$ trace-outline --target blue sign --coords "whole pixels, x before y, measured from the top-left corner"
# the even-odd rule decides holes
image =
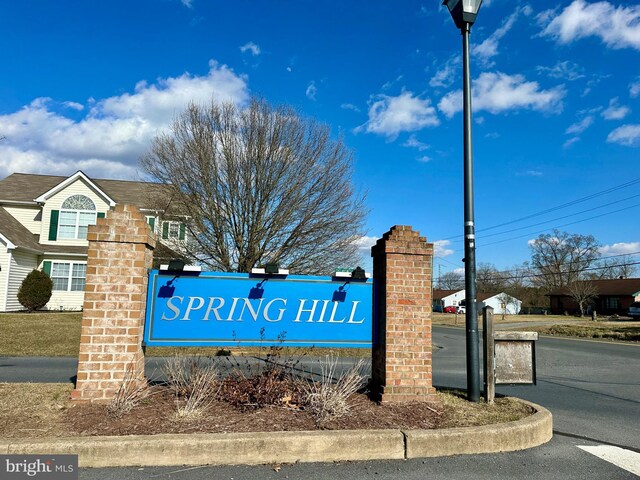
[[[252,346],[280,344],[291,346],[345,347],[371,347],[372,327],[372,281],[347,278],[216,273],[207,272],[196,275],[174,275],[154,270],[150,272],[145,330],[145,341],[147,346]]]

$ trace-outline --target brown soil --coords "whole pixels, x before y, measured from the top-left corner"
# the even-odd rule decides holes
[[[402,404],[380,404],[373,402],[364,394],[354,394],[349,401],[351,408],[349,414],[318,425],[311,413],[299,407],[281,406],[267,406],[260,408],[239,408],[220,401],[213,402],[202,415],[181,418],[176,415],[175,399],[169,390],[156,387],[154,394],[123,416],[116,418],[109,414],[105,405],[78,404],[71,405],[63,414],[63,421],[69,431],[79,435],[116,435],[178,433],[270,432],[277,431],[371,429],[427,429],[491,423],[519,419],[532,413],[530,408],[511,399],[498,399],[494,406],[483,404],[472,406],[470,411],[461,416],[460,407],[468,408],[471,404],[450,394],[441,404],[414,403]]]
[[[71,430],[81,435],[119,435],[173,433],[216,433],[314,430],[318,428],[313,416],[308,412],[298,407],[274,406],[266,406],[262,408],[239,408],[226,403],[217,401],[211,404],[203,414],[192,418],[186,417],[181,418],[176,415],[175,399],[167,389],[161,389],[157,391],[148,399],[120,418],[114,418],[108,414],[106,405],[75,404],[65,411],[64,420]],[[350,399],[351,411],[348,415],[329,421],[321,426],[325,429],[360,429],[409,428],[434,428],[439,419],[432,406],[424,404],[394,405],[379,405],[370,401],[364,394],[356,394]]]
[[[472,426],[517,420],[532,414],[531,408],[515,399],[499,398],[492,406],[485,403],[469,403],[456,393],[439,392],[438,403],[380,404],[370,401],[365,394],[359,393],[349,397],[350,411],[347,415],[318,425],[311,412],[289,402],[258,408],[249,406],[237,407],[222,401],[213,402],[200,416],[177,417],[175,398],[168,387],[152,387],[152,394],[126,414],[116,417],[109,413],[107,405],[71,403],[68,399],[72,386],[68,384],[0,384],[0,437],[9,438],[147,434],[174,433],[213,433],[291,431],[326,429],[424,429]]]

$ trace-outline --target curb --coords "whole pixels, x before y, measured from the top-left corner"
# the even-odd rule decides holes
[[[552,414],[541,406],[521,400],[537,412],[522,420],[494,425],[436,430],[362,430],[243,433],[229,434],[175,434],[144,436],[120,436],[0,440],[0,454],[79,454],[79,467],[173,466],[180,465],[218,465],[283,463],[402,459],[468,454],[505,452],[526,449],[546,443],[552,436]]]

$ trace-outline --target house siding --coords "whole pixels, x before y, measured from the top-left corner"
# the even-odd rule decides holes
[[[32,233],[40,235],[42,230],[41,211],[41,207],[26,207],[6,206],[5,204],[4,209],[15,218]]]
[[[493,308],[495,314],[500,314],[515,315],[519,313],[521,309],[522,302],[512,297],[510,297],[517,301],[509,303],[503,311],[500,295],[498,295],[486,299],[482,302],[485,306],[489,306]]]
[[[77,311],[82,310],[84,299],[84,291],[70,291],[54,290],[49,301],[45,306],[44,309],[49,310],[56,310]],[[48,256],[40,263],[39,268],[43,269],[44,261],[67,263],[75,263],[86,264],[86,258],[71,258],[63,256]]]
[[[6,311],[7,282],[7,278],[10,272],[9,265],[10,254],[3,243],[0,241],[0,311]]]
[[[38,262],[37,255],[31,253],[14,250],[11,255],[9,268],[10,274],[8,282],[6,305],[6,311],[18,311],[24,308],[18,300],[17,295],[23,280],[28,274],[38,266]]]
[[[60,210],[62,203],[69,197],[76,194],[84,195],[91,199],[96,206],[97,212],[105,212],[109,210],[109,206],[101,196],[80,178],[59,192],[47,199],[43,209],[42,216],[40,239],[40,244],[50,244],[76,246],[85,246],[89,243],[85,240],[72,240],[68,239],[60,240],[49,240],[49,228],[52,210]]]

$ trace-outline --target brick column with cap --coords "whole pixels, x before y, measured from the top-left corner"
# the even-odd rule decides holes
[[[374,313],[373,340],[372,373],[373,387],[372,394],[375,399],[385,402],[435,401],[436,397],[432,382],[432,331],[431,327],[432,295],[432,269],[433,245],[409,226],[394,226],[372,248],[374,284]]]
[[[144,330],[146,295],[148,279],[147,272],[151,268],[156,239],[144,217],[135,206],[119,204],[103,218],[97,220],[97,225],[89,227],[88,234],[89,245],[88,250],[84,304],[76,388],[71,394],[72,400],[90,402],[107,402],[112,399],[128,373],[133,380],[144,382],[144,354],[141,346]]]

